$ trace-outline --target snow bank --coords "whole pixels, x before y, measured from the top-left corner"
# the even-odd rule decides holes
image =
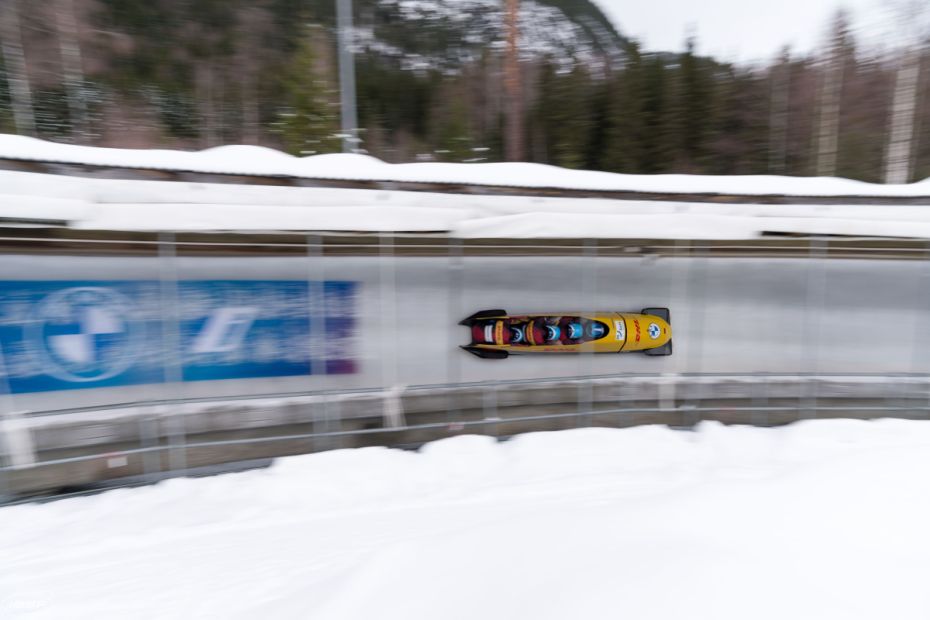
[[[920,206],[718,204],[604,199],[469,195],[400,191],[250,186],[217,184],[97,179],[5,171],[0,171],[0,220],[66,223],[72,228],[141,231],[175,230],[180,231],[353,231],[436,232],[466,238],[651,238],[674,239],[751,239],[768,232],[796,234],[930,238],[930,209]]]
[[[156,169],[214,173],[296,177],[341,180],[365,180],[464,184],[497,186],[664,193],[698,193],[752,195],[847,196],[930,196],[930,179],[907,185],[879,185],[838,178],[759,176],[634,175],[574,170],[530,163],[447,164],[439,163],[389,164],[368,156],[352,154],[332,154],[298,158],[268,148],[252,146],[226,146],[197,152],[162,150],[114,149],[61,144],[16,135],[0,135],[0,158],[83,164],[111,167]]]
[[[261,186],[81,178],[0,170],[0,220],[56,224],[63,221],[73,228],[102,230],[436,232],[464,238],[586,238],[751,239],[769,233],[917,238],[930,238],[930,210],[922,206],[713,204],[663,201],[468,195],[420,192]],[[930,180],[907,186],[880,186],[840,179],[756,177],[639,176],[568,170],[534,164],[387,164],[368,156],[344,154],[297,158],[262,147],[230,146],[195,152],[108,149],[56,144],[18,136],[0,135],[0,157],[92,163],[96,165],[344,179],[372,179],[595,189],[622,189],[650,192],[829,195],[917,196],[930,194]]]
[[[379,448],[339,451],[279,460],[270,470],[192,480],[174,480],[148,487],[50,503],[0,509],[0,618],[161,618],[468,619],[481,618],[785,619],[927,618],[930,599],[924,584],[930,550],[930,497],[920,491],[930,483],[930,422],[890,421],[810,421],[775,430],[702,424],[695,434],[652,426],[621,430],[592,429],[524,435],[501,445],[486,437],[464,436],[430,444],[416,453]]]

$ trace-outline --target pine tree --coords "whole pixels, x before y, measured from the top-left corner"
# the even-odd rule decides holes
[[[767,172],[768,160],[767,145],[770,137],[769,120],[768,81],[749,70],[723,65],[716,67],[712,75],[715,92],[713,111],[709,116],[701,173],[715,174],[762,174]]]
[[[471,159],[473,154],[473,132],[470,126],[463,84],[458,81],[449,80],[441,92],[445,95],[437,99],[442,103],[434,112],[434,123],[436,127],[434,131],[433,142],[436,146],[434,152],[438,160],[450,162],[461,162]]]
[[[541,82],[540,107],[540,115],[545,129],[548,159],[549,163],[568,168],[583,168],[587,162],[593,127],[591,103],[591,95],[592,87],[590,77],[582,67],[575,67],[569,72],[560,74],[550,65],[545,68]]]
[[[2,60],[2,56],[0,56],[0,133],[15,133],[15,127],[13,122],[12,105],[9,86],[9,77],[6,70],[6,67]]]
[[[787,147],[788,131],[790,120],[790,94],[793,87],[791,80],[791,60],[790,49],[786,46],[781,51],[775,63],[770,67],[768,79],[769,85],[769,126],[770,130],[768,144],[769,161],[768,172],[777,175],[785,173],[787,164]]]
[[[633,173],[642,171],[644,154],[643,144],[646,139],[644,106],[645,102],[644,79],[644,66],[639,44],[633,41],[627,49],[627,59],[623,69],[611,77],[607,86],[609,95],[603,127],[604,145],[598,168],[608,171]]]
[[[275,130],[282,136],[287,151],[296,155],[308,155],[341,151],[341,141],[338,131],[338,116],[335,91],[320,61],[319,29],[308,27],[302,40],[294,54],[283,85],[283,105],[279,110]]]
[[[668,172],[672,163],[670,160],[672,152],[670,145],[670,121],[667,71],[663,59],[655,53],[643,64],[643,101],[642,106],[643,128],[646,139],[641,143],[641,156],[639,166],[642,173]]]
[[[699,172],[705,161],[708,130],[712,122],[711,116],[711,83],[705,63],[695,53],[695,40],[692,36],[687,39],[685,52],[681,55],[679,67],[680,83],[677,100],[677,141],[686,172]]]

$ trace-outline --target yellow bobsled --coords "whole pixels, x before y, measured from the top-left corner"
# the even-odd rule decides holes
[[[482,358],[501,359],[513,354],[536,353],[601,353],[642,352],[648,355],[672,355],[670,315],[668,308],[647,308],[638,313],[600,312],[588,314],[547,314],[509,315],[503,310],[486,310],[478,312],[460,322],[471,330],[471,343],[461,348]]]

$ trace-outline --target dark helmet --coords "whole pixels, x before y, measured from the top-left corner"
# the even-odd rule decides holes
[[[521,327],[510,326],[511,343],[520,343],[524,341],[524,333]]]
[[[588,325],[588,336],[593,339],[598,339],[605,335],[606,331],[605,326],[598,322],[594,322]]]

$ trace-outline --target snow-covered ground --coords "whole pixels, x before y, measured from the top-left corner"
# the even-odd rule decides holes
[[[659,201],[456,194],[328,188],[302,188],[225,184],[99,179],[5,171],[0,172],[0,219],[57,225],[65,222],[70,228],[100,230],[253,231],[299,231],[436,232],[463,238],[590,238],[752,239],[766,232],[797,234],[930,238],[930,210],[923,206],[713,204]]]
[[[0,135],[0,158],[86,164],[104,166],[234,174],[285,176],[321,179],[451,183],[498,186],[671,193],[709,193],[746,195],[855,196],[930,196],[930,179],[911,184],[883,185],[838,178],[792,177],[760,175],[725,176],[675,175],[633,175],[568,169],[533,163],[491,163],[483,164],[427,163],[389,164],[369,156],[353,154],[327,154],[300,158],[263,147],[236,145],[218,147],[198,152],[162,150],[118,149],[61,144],[15,135]]]
[[[0,220],[103,230],[168,230],[434,232],[464,238],[590,238],[753,239],[766,233],[917,238],[930,238],[930,213],[925,206],[711,204],[687,202],[487,195],[102,179],[0,171]],[[909,185],[875,185],[846,179],[758,176],[632,175],[572,170],[529,163],[453,164],[434,163],[390,164],[364,155],[338,154],[299,158],[266,148],[247,146],[226,146],[199,152],[111,149],[58,144],[19,136],[0,135],[0,158],[95,164],[103,166],[351,180],[415,181],[478,185],[632,191],[670,194],[709,193],[762,195],[906,197],[930,195],[930,179]]]
[[[50,503],[0,508],[0,618],[113,618],[514,619],[857,619],[930,617],[930,494],[930,422],[884,421],[810,421],[775,430],[702,424],[695,433],[650,426],[623,430],[591,429],[524,435],[501,445],[486,437],[466,436],[433,443],[416,453],[376,448],[332,452],[280,460],[269,470],[194,480],[174,480],[148,487]]]

